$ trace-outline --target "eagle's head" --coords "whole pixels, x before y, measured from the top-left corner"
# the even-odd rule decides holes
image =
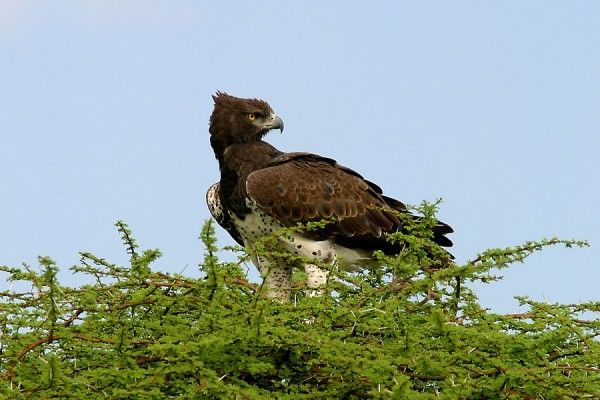
[[[218,92],[213,96],[214,104],[214,109],[210,119],[210,124],[209,131],[211,135],[211,144],[216,153],[223,151],[231,144],[240,143],[248,143],[261,140],[264,135],[269,131],[273,129],[279,129],[283,131],[284,124],[280,117],[275,114],[269,104],[263,100],[238,98],[223,92]]]

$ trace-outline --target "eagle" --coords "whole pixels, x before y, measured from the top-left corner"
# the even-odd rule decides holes
[[[256,253],[255,247],[261,239],[281,229],[317,221],[328,221],[325,225],[313,230],[297,231],[277,237],[277,248],[302,260],[307,277],[308,294],[320,294],[327,281],[328,270],[319,266],[334,265],[343,270],[354,271],[374,265],[374,251],[379,250],[391,255],[401,253],[403,245],[386,239],[386,235],[402,230],[404,224],[401,215],[420,218],[409,213],[405,204],[384,194],[380,187],[353,170],[339,164],[333,159],[306,152],[282,152],[262,139],[269,131],[277,129],[283,132],[284,123],[267,102],[254,98],[238,98],[223,92],[213,94],[214,106],[209,125],[210,142],[220,168],[220,180],[209,188],[206,195],[207,205],[213,217],[231,236],[237,243],[247,248],[253,262],[264,279],[268,297],[283,301],[290,297],[293,267],[301,266],[283,257],[266,257]],[[433,230],[433,239],[439,246],[450,247],[453,243],[446,236],[454,231],[450,226],[438,221]]]

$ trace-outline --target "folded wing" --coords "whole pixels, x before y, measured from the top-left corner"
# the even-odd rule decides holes
[[[397,212],[407,213],[405,205],[401,202],[383,195],[381,189],[375,184],[366,180],[355,171],[337,164],[334,160],[307,153],[287,153],[277,157],[265,168],[252,172],[246,182],[247,195],[265,212],[285,226],[292,226],[299,222],[303,223],[328,219],[332,221],[322,230],[312,233],[322,239],[332,239],[343,245],[371,250],[380,249],[389,253],[400,251],[397,247],[385,240],[384,235],[402,229],[402,222]],[[451,246],[452,242],[443,235],[453,232],[447,224],[439,223],[434,230],[434,241],[443,246]]]

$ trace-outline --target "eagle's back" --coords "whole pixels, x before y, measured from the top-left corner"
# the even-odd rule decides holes
[[[371,264],[373,251],[380,250],[387,254],[399,254],[404,245],[387,240],[386,235],[401,230],[403,224],[399,212],[411,217],[402,202],[383,195],[381,189],[351,169],[341,166],[331,159],[308,153],[283,153],[269,150],[255,144],[251,146],[260,157],[250,157],[246,152],[240,156],[239,149],[227,153],[227,157],[242,157],[244,168],[237,168],[241,172],[235,181],[221,180],[220,185],[211,187],[209,206],[214,217],[238,243],[251,246],[263,236],[271,234],[281,228],[317,221],[329,220],[324,227],[280,238],[281,249],[297,255],[316,258],[325,263],[334,258],[343,269],[354,270]],[[435,229],[434,240],[441,245],[452,245],[445,235],[452,229],[441,222]],[[223,184],[231,187],[225,191],[230,196],[224,195]],[[232,160],[227,160],[232,165],[236,163]]]

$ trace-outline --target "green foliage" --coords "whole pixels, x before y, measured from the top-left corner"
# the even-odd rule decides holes
[[[9,281],[27,281],[30,290],[0,292],[0,398],[21,399],[63,398],[68,399],[154,399],[175,398],[218,399],[532,399],[600,398],[600,320],[583,319],[600,311],[600,302],[566,305],[542,303],[519,297],[527,312],[500,316],[481,307],[469,286],[473,281],[494,282],[497,270],[522,261],[532,253],[550,245],[587,246],[583,241],[547,239],[505,249],[489,249],[463,265],[449,264],[447,254],[431,242],[431,229],[436,207],[424,204],[419,210],[426,216],[405,232],[389,238],[410,245],[397,258],[378,254],[382,267],[353,275],[334,270],[325,297],[305,297],[300,272],[295,283],[294,301],[282,304],[264,298],[260,284],[249,283],[242,266],[248,255],[239,252],[239,262],[221,262],[212,223],[208,221],[200,233],[206,249],[200,268],[204,276],[198,279],[152,271],[150,264],[160,256],[159,250],[140,251],[125,223],[116,223],[130,258],[129,266],[116,265],[89,253],[81,253],[81,262],[71,270],[94,283],[69,288],[56,281],[58,268],[49,257],[39,257],[40,268],[0,266]],[[276,251],[265,244],[261,251]]]

